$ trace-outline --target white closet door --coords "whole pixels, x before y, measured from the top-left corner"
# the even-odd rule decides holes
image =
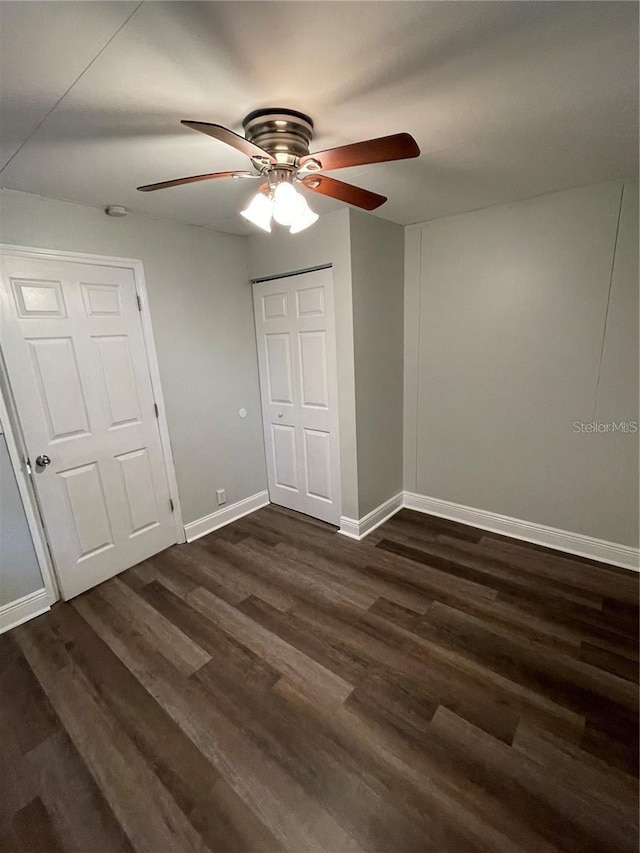
[[[69,599],[176,542],[167,475],[158,426],[133,272],[127,268],[16,255],[2,251],[2,349],[33,472],[33,479],[63,598]]]
[[[254,301],[270,501],[295,510],[337,525],[341,514],[341,504],[334,309],[331,271],[327,269],[254,284]]]

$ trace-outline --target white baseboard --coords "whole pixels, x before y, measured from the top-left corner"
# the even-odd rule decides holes
[[[0,607],[0,633],[3,633],[49,610],[50,608],[48,591],[43,588],[14,601]]]
[[[255,511],[269,504],[269,492],[265,490],[221,509],[211,514],[185,525],[184,529],[187,542],[191,542]]]
[[[340,523],[339,533],[353,539],[361,540],[391,517],[403,507],[403,493],[399,493],[379,506],[359,520],[341,516]]]
[[[404,507],[413,510],[444,518],[496,533],[544,546],[560,551],[640,572],[640,549],[576,533],[473,508],[443,500],[409,492],[404,492]]]
[[[354,519],[344,516],[340,518],[339,534],[360,541],[404,507],[416,511],[440,517],[513,538],[529,542],[570,554],[640,572],[640,549],[475,508],[406,491],[396,495],[360,519]],[[262,491],[186,525],[184,529],[187,542],[193,541],[267,505],[269,501],[268,491]],[[45,590],[36,594],[42,597],[39,610],[25,610],[24,618],[16,614],[15,620],[5,626],[4,617],[4,608],[0,608],[0,632],[48,609]],[[6,608],[19,607],[33,596],[28,596]]]

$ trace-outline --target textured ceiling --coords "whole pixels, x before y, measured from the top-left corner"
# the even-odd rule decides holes
[[[422,150],[420,159],[340,171],[334,175],[390,197],[376,214],[402,225],[573,186],[638,173],[638,5],[629,2],[396,2],[0,2],[0,185],[17,190],[99,206],[122,203],[134,211],[237,233],[251,230],[237,213],[255,189],[253,182],[229,181],[192,185],[145,195],[136,192],[137,185],[204,172],[247,167],[247,161],[232,149],[180,126],[181,118],[218,122],[240,131],[242,116],[258,106],[288,106],[310,114],[317,125],[312,150],[402,131],[412,132]],[[319,213],[338,208],[340,204],[313,194],[311,204]]]

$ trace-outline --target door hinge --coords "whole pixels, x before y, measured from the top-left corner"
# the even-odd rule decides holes
[[[170,508],[173,513],[174,511],[174,504],[173,499],[170,498],[169,502],[170,504]]]
[[[159,409],[157,403],[154,402],[154,409],[156,418],[159,418]]]
[[[136,298],[138,307],[138,309],[141,313],[142,310],[142,307],[141,298],[139,294],[136,294]]]

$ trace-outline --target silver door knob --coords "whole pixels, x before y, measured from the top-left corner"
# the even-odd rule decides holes
[[[39,467],[45,467],[51,464],[51,458],[46,455],[39,455],[36,459],[36,465]]]

